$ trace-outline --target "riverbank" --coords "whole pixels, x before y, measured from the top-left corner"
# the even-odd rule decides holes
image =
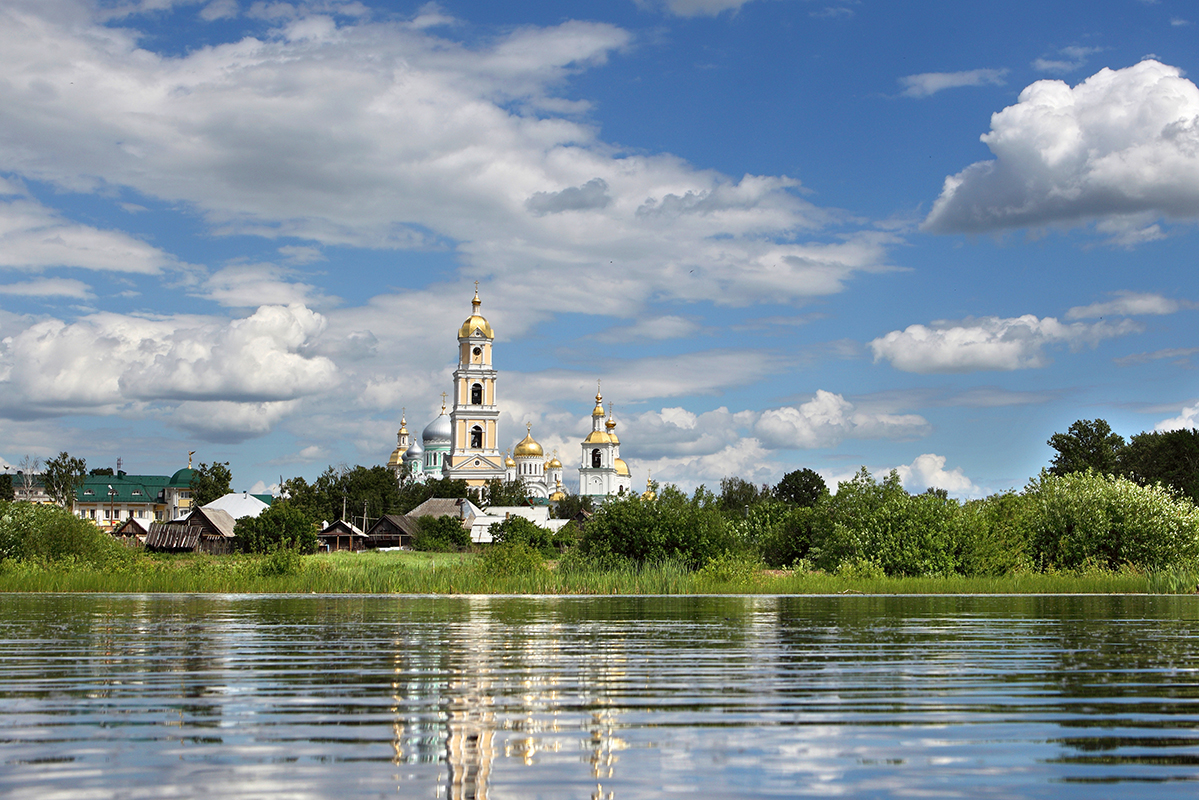
[[[205,593],[439,594],[650,595],[726,594],[954,594],[1193,593],[1199,574],[1181,570],[1151,572],[1138,570],[1010,574],[1005,576],[885,577],[762,569],[734,562],[693,572],[672,564],[611,570],[546,568],[499,575],[474,554],[387,552],[341,553],[300,556],[287,552],[274,556],[141,556],[117,571],[65,566],[44,567],[6,563],[0,573],[0,592]]]

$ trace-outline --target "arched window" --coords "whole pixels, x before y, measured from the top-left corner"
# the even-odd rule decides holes
[[[483,447],[483,431],[478,425],[471,428],[471,448],[480,449]]]
[[[592,468],[598,468],[602,466],[602,462],[601,453],[598,448],[592,450],[591,456]]]
[[[481,384],[476,383],[471,386],[471,403],[475,405],[481,405],[483,402],[483,392]]]

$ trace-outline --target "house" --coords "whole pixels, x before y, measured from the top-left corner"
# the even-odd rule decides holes
[[[102,529],[111,532],[117,528],[122,520],[135,519],[147,522],[172,520],[180,517],[190,510],[191,500],[190,480],[195,471],[185,467],[171,476],[149,475],[131,475],[119,470],[113,475],[88,475],[76,490],[74,513],[81,518],[89,519]]]
[[[143,519],[130,518],[112,530],[112,536],[122,543],[129,547],[143,547],[148,534],[152,521]]]
[[[210,554],[224,554],[233,551],[235,521],[224,509],[194,508],[186,517],[173,521],[152,523],[145,542],[146,549],[153,552],[202,552]]]
[[[571,522],[571,520],[550,519],[550,506],[538,505],[540,506],[491,506],[484,512],[473,519],[471,526],[471,539],[473,543],[492,543],[490,528],[492,524],[499,523],[513,516],[523,517],[539,527],[555,532]]]
[[[376,521],[366,532],[366,546],[372,549],[400,548],[407,549],[411,547],[415,536],[418,530],[417,518],[409,516],[387,514]]]
[[[368,536],[352,523],[340,520],[328,525],[317,534],[320,544],[320,550],[324,552],[341,551],[356,552],[367,548]]]

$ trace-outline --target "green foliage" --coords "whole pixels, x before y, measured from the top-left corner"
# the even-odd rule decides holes
[[[521,516],[513,515],[502,521],[491,525],[489,529],[494,545],[499,545],[521,543],[533,548],[545,555],[554,555],[560,549],[553,534],[547,529],[541,527]]]
[[[258,574],[264,577],[278,577],[295,575],[302,571],[303,565],[303,559],[298,551],[289,547],[279,547],[265,557],[258,565]]]
[[[830,494],[823,478],[809,467],[785,474],[774,488],[774,495],[779,499],[792,504],[803,507],[812,507]]]
[[[828,514],[814,507],[798,507],[788,509],[781,519],[760,537],[759,546],[763,560],[767,566],[774,568],[788,568],[792,567],[807,557],[814,539],[816,526],[828,522]]]
[[[201,463],[193,473],[189,485],[192,496],[193,508],[205,505],[216,500],[230,492],[232,477],[228,462],[215,462],[211,464]]]
[[[1133,436],[1128,444],[1119,454],[1120,473],[1143,486],[1161,483],[1173,488],[1199,505],[1199,430],[1183,429],[1166,432],[1144,432]]]
[[[114,468],[108,467],[103,468],[95,468],[90,470],[88,474],[91,476],[115,476]]]
[[[698,570],[697,577],[704,582],[735,588],[744,588],[753,584],[761,564],[757,559],[744,552],[725,552],[712,558]]]
[[[936,495],[909,495],[902,487],[894,470],[880,483],[863,467],[853,479],[839,484],[837,494],[820,506],[828,515],[828,521],[818,521],[811,528],[813,535],[811,558],[818,567],[833,573],[842,563],[868,560],[880,566],[888,576],[920,576],[949,574],[955,571],[960,507],[956,502]]]
[[[491,479],[486,485],[486,501],[488,505],[501,506],[522,506],[527,504],[529,496],[525,486],[522,481],[501,481],[497,479]]]
[[[463,525],[460,519],[446,515],[439,517],[428,515],[418,518],[418,532],[414,539],[413,548],[420,551],[441,552],[452,552],[469,548],[471,544],[470,533]]]
[[[739,477],[727,477],[720,480],[721,492],[719,499],[719,509],[731,518],[746,516],[752,507],[770,497],[770,491],[768,487],[764,486],[760,488],[751,483]]]
[[[546,572],[544,557],[538,549],[522,542],[514,542],[505,544],[494,545],[485,549],[479,561],[479,570],[486,575],[494,577],[524,575]]]
[[[567,493],[565,498],[553,506],[553,517],[559,519],[573,519],[579,516],[582,511],[593,513],[595,509],[595,503],[591,496]]]
[[[23,502],[0,502],[0,560],[46,564],[68,562],[100,568],[113,568],[126,564],[133,555],[125,547],[87,521],[76,517],[68,511],[59,507]]]
[[[655,501],[644,501],[636,496],[608,499],[586,524],[579,545],[584,555],[599,555],[610,554],[643,564],[676,560],[694,569],[727,550],[736,550],[736,540],[720,512],[706,504],[704,496],[699,491],[694,499],[689,499],[673,486],[666,486]]]
[[[286,500],[277,500],[257,517],[243,517],[236,522],[234,531],[236,538],[235,547],[242,553],[271,553],[281,549],[293,549],[301,553],[315,553],[318,545],[318,527],[302,509]]]
[[[86,463],[84,459],[71,456],[63,450],[57,457],[47,460],[44,467],[43,480],[46,493],[55,502],[64,508],[72,509],[75,501],[77,489],[82,485],[87,475]]]
[[[2,474],[0,477],[0,501],[12,501],[16,498],[11,474]]]
[[[282,494],[314,521],[333,521],[341,518],[344,512],[351,520],[361,520],[363,513],[372,521],[388,513],[403,514],[410,510],[430,496],[445,496],[427,494],[428,486],[409,481],[409,488],[419,487],[420,499],[410,503],[413,497],[404,494],[393,473],[384,466],[363,467],[359,465],[352,468],[330,466],[310,484],[302,476],[289,479],[282,484]]]
[[[959,528],[959,570],[968,575],[997,576],[1030,571],[1033,567],[1034,553],[1025,513],[1025,499],[1014,492],[1004,492],[984,499],[968,502],[963,506]]]
[[[392,511],[386,513],[406,514],[430,498],[464,498],[469,496],[467,484],[462,479],[453,480],[445,478],[431,479],[422,482],[414,480],[410,475],[403,475],[397,487],[397,503]]]
[[[1199,510],[1188,500],[1175,497],[1159,486],[1143,487],[1127,479],[1089,472],[1058,476],[1044,472],[1024,490],[1025,517],[1031,538],[1043,565],[1064,569],[1079,569],[1089,562],[1114,570],[1126,562],[1147,569],[1195,566],[1199,561]]]
[[[863,557],[856,557],[851,560],[844,561],[838,565],[834,573],[835,577],[844,580],[875,580],[885,577],[884,568],[874,561]]]
[[[1118,469],[1118,454],[1125,445],[1123,437],[1112,432],[1108,423],[1102,419],[1090,420],[1078,420],[1070,426],[1067,433],[1054,433],[1047,442],[1057,453],[1052,460],[1049,473],[1060,476],[1091,469],[1101,474],[1116,474]]]

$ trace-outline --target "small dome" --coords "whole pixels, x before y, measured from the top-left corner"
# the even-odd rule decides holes
[[[419,460],[423,459],[424,449],[420,441],[413,441],[409,448],[404,452],[404,460]]]
[[[561,483],[559,482],[555,491],[547,498],[552,502],[560,502],[566,499],[566,495],[562,488]]]
[[[615,467],[617,475],[627,477],[631,475],[630,471],[626,463],[623,459],[617,458],[615,461]]]
[[[172,475],[169,485],[173,487],[189,487],[191,483],[192,478],[195,473],[194,469],[187,467],[179,470]]]
[[[547,465],[547,469],[562,469],[562,464],[556,456],[550,460]]]
[[[605,414],[602,403],[602,396],[597,390],[597,394],[595,397],[596,405],[592,413],[592,417],[603,417]]]
[[[400,448],[397,447],[392,453],[387,464],[390,469],[398,466],[402,463],[402,455]]]
[[[648,489],[641,495],[641,499],[645,501],[652,501],[656,500],[656,494],[651,490],[653,489]]]
[[[517,457],[543,457],[544,453],[542,447],[531,437],[531,430],[528,435],[520,442],[516,446],[513,454]]]
[[[591,431],[583,442],[585,444],[607,444],[611,442],[611,437],[607,433],[600,431]]]
[[[513,468],[517,465],[511,456],[505,455],[505,467]]]
[[[444,406],[441,414],[424,429],[422,436],[425,447],[442,444],[449,445],[452,439],[452,427],[450,419],[446,414]]]
[[[474,336],[476,331],[486,338],[491,339],[495,338],[493,330],[487,320],[479,313],[481,304],[476,286],[476,292],[472,302],[472,314],[462,325],[459,332],[459,338],[466,338]]]

